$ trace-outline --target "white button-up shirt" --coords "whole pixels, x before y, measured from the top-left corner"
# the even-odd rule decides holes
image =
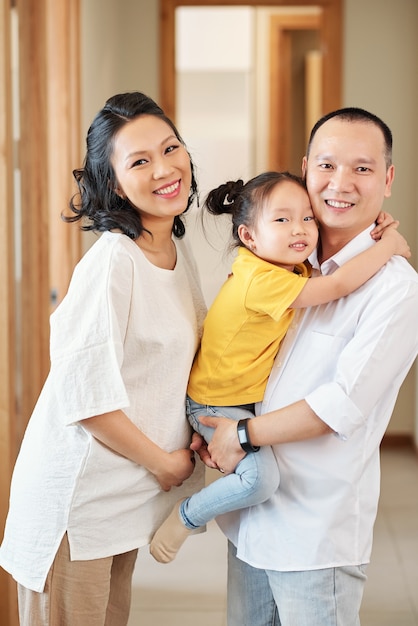
[[[404,258],[395,256],[370,280],[353,294],[331,303],[302,311],[289,331],[273,367],[260,413],[266,413],[304,398],[318,416],[336,432],[310,440],[274,446],[281,474],[281,483],[273,497],[265,503],[221,518],[220,525],[237,546],[239,558],[256,567],[281,571],[296,571],[368,563],[371,551],[373,527],[377,511],[380,483],[379,446],[389,421],[399,389],[418,352],[418,275]],[[371,245],[370,227],[319,268],[323,274],[328,274]],[[312,258],[314,268],[318,268],[317,258]]]

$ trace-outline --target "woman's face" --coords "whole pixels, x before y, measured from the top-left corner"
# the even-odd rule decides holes
[[[122,197],[126,198],[139,210],[144,227],[152,230],[152,224],[165,219],[172,224],[174,217],[182,213],[187,206],[191,183],[191,167],[190,158],[185,148],[177,138],[169,125],[161,119],[151,115],[142,115],[125,124],[115,136],[111,161],[117,180],[116,192]]]

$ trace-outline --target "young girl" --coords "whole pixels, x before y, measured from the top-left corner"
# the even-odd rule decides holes
[[[222,513],[263,502],[278,488],[279,472],[271,447],[264,447],[260,450],[251,446],[246,435],[246,423],[254,414],[254,403],[262,400],[268,377],[280,344],[294,316],[295,309],[322,304],[342,297],[358,288],[395,254],[410,256],[409,248],[403,237],[392,227],[384,230],[381,240],[328,276],[309,278],[309,266],[305,261],[318,243],[318,230],[303,179],[286,172],[282,173],[268,172],[254,178],[244,185],[241,181],[227,183],[209,193],[206,204],[212,214],[230,213],[232,217],[234,242],[239,248],[230,276],[221,289],[206,317],[201,345],[193,366],[188,387],[188,416],[193,427],[209,442],[214,431],[200,424],[199,415],[226,416],[239,421],[238,432],[242,447],[247,453],[233,473],[213,483],[198,493],[177,503],[171,514],[153,537],[150,550],[155,559],[161,562],[171,561],[190,532]]]
[[[175,126],[152,99],[139,92],[114,95],[96,116],[88,132],[84,167],[74,172],[80,193],[71,201],[72,214],[66,221],[83,220],[83,229],[102,233],[75,269],[67,295],[51,317],[51,369],[27,428],[13,475],[9,512],[0,557],[0,563],[18,582],[20,626],[82,626],[126,625],[129,614],[132,576],[138,548],[148,544],[156,529],[172,508],[179,494],[169,490],[176,485],[185,497],[203,486],[203,467],[194,469],[194,457],[189,447],[191,435],[184,404],[190,370],[200,337],[205,310],[194,261],[184,240],[185,229],[182,217],[195,197],[196,186],[191,159]]]

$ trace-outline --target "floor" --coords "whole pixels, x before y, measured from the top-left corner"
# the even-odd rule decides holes
[[[382,489],[378,516],[375,527],[374,546],[361,614],[361,626],[418,626],[418,454],[408,447],[388,448],[382,450]],[[132,608],[129,626],[226,626],[226,543],[215,523],[210,523],[206,534],[189,538],[174,562],[165,566],[156,563],[145,550],[139,555],[134,577]]]

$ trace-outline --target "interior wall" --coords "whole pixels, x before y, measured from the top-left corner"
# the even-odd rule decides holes
[[[119,92],[134,90],[139,90],[154,98],[158,99],[159,76],[158,71],[158,47],[159,5],[153,0],[82,0],[82,48],[83,70],[82,84],[83,94],[83,111],[84,129],[86,129],[93,116],[109,96]]]
[[[254,10],[250,7],[222,7],[183,7],[176,12],[176,39],[179,43],[176,50],[176,123],[191,154],[196,168],[201,204],[211,189],[228,180],[249,179],[254,173],[253,75],[254,71]],[[208,307],[230,271],[232,260],[230,252],[231,232],[231,221],[229,216],[212,216],[194,206],[187,218],[187,227],[194,254],[201,271],[202,288]],[[201,27],[202,23],[206,26],[203,34]],[[201,219],[204,214],[204,229]]]
[[[414,254],[412,264],[417,267],[418,220],[417,215],[418,188],[416,146],[418,135],[418,40],[416,36],[418,20],[418,2],[413,0],[345,0],[344,7],[343,104],[363,107],[372,111],[384,119],[394,131],[394,160],[396,167],[396,178],[391,199],[385,205],[401,222],[401,229],[407,236]],[[139,89],[158,100],[158,32],[159,4],[154,0],[82,0],[83,137],[92,118],[108,96],[120,91]],[[389,431],[396,434],[410,434],[418,431],[418,416],[414,417],[418,396],[416,375],[414,371],[408,378],[402,390]],[[206,263],[203,258],[199,263],[201,272],[205,272]]]

